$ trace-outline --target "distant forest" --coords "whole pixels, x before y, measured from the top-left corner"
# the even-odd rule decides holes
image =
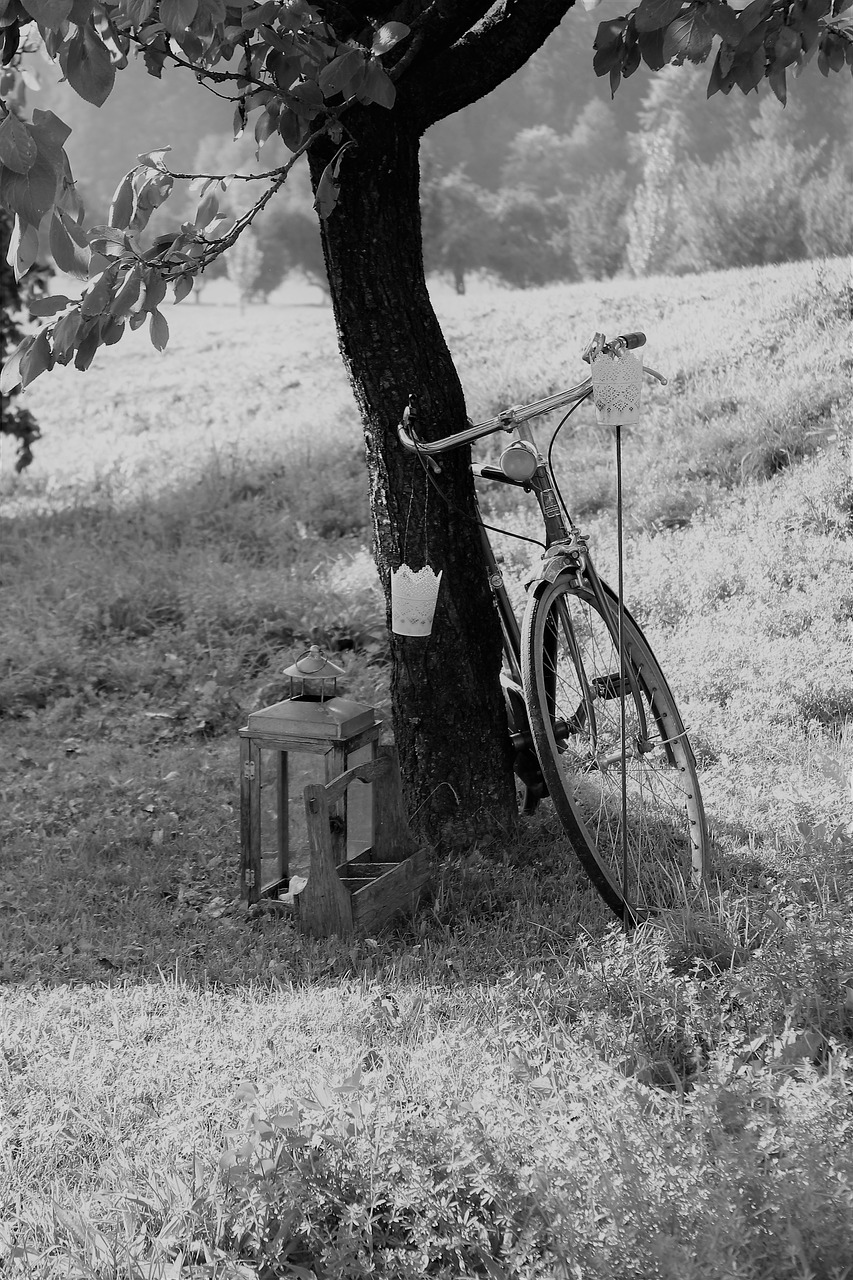
[[[849,75],[823,77],[815,64],[789,80],[789,100],[784,110],[765,84],[759,94],[705,97],[709,68],[686,65],[653,74],[642,68],[611,99],[608,79],[594,76],[593,42],[601,13],[576,8],[521,72],[485,99],[429,131],[422,152],[423,225],[427,266],[452,278],[460,292],[470,272],[489,272],[511,286],[536,285],[549,280],[692,271],[850,252],[853,247],[853,97]],[[166,68],[160,81],[147,75],[140,59],[118,76],[113,93],[101,111],[78,99],[57,77],[57,70],[36,57],[32,65],[43,85],[30,104],[53,109],[74,129],[66,149],[92,221],[104,220],[113,190],[140,153],[171,144],[170,166],[177,172],[246,172],[269,168],[286,158],[282,145],[270,139],[257,161],[251,137],[232,143],[232,106],[204,89],[181,68]],[[230,269],[245,298],[264,298],[292,270],[323,284],[322,260],[306,175],[296,173],[259,220]],[[179,219],[194,199],[190,190],[163,210],[163,221]],[[229,194],[236,210],[251,200],[249,184],[233,184]]]

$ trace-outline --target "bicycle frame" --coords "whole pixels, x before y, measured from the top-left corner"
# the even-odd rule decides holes
[[[545,561],[539,574],[527,584],[532,594],[567,571],[575,576],[578,585],[589,589],[619,653],[618,608],[609,597],[589,557],[587,541],[574,524],[568,512],[564,515],[553,487],[545,458],[539,453],[529,420],[579,402],[592,394],[592,381],[589,377],[577,385],[529,404],[512,406],[495,417],[436,441],[421,441],[409,427],[409,407],[398,429],[399,440],[407,450],[417,453],[433,470],[441,470],[434,456],[501,431],[514,435],[514,439],[532,448],[538,462],[528,481],[515,481],[496,468],[472,466],[474,474],[485,479],[512,484],[534,494],[545,524]],[[532,744],[521,686],[520,662],[521,632],[482,518],[480,524],[486,565],[499,616],[509,676],[503,680],[506,699],[511,713],[511,738],[516,751]],[[595,752],[597,735],[594,703],[596,696],[587,683],[572,622],[566,610],[562,619],[563,631],[583,681],[584,710]],[[640,733],[636,747],[641,752],[649,749],[651,743],[637,675],[631,664],[621,664],[637,714]],[[596,334],[583,356],[586,361],[602,350],[616,351],[645,344],[644,334],[631,334],[606,344],[603,334]],[[558,739],[574,731],[571,725],[554,725]],[[667,378],[645,366],[643,371],[665,384]]]
[[[499,471],[472,465],[473,473],[480,478],[515,485],[533,493],[542,514],[546,538],[545,562],[539,574],[528,582],[528,591],[533,594],[541,587],[567,571],[576,575],[578,584],[590,588],[618,650],[618,625],[613,606],[589,557],[586,540],[571,520],[564,515],[553,489],[545,460],[537,451],[538,464],[529,482],[513,481]],[[532,745],[521,688],[520,659],[520,630],[488,533],[481,519],[480,528],[488,576],[497,607],[509,677],[503,679],[505,694],[512,705],[513,721],[523,721],[510,726],[513,748],[518,751]],[[583,684],[584,713],[589,729],[593,751],[598,747],[595,709],[596,693],[588,686],[571,619],[566,612],[562,619],[564,636],[577,660],[575,665]],[[642,751],[650,741],[640,688],[633,668],[629,663],[625,673],[641,731],[637,749]],[[523,421],[512,427],[514,437],[536,449],[536,442],[531,428]],[[555,724],[555,734],[559,741],[573,731],[572,726]]]

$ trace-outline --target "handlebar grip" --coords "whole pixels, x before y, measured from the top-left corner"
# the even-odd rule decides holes
[[[634,349],[645,345],[646,337],[644,333],[637,331],[607,341],[604,334],[597,332],[582,354],[583,361],[589,364],[595,356],[603,352],[613,353],[613,349],[618,343],[625,349]]]

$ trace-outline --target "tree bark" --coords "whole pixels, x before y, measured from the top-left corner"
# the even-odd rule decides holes
[[[501,638],[475,520],[469,449],[460,449],[444,457],[433,489],[420,460],[402,449],[395,431],[411,396],[418,433],[430,440],[463,428],[467,419],[462,388],[427,291],[420,233],[418,124],[399,104],[392,112],[379,107],[356,108],[347,114],[347,132],[355,142],[342,159],[339,203],[321,228],[340,347],[362,413],[374,527],[374,552],[390,613],[390,575],[404,561],[416,570],[426,563],[443,574],[432,634],[424,639],[391,635],[394,732],[407,790],[408,810],[414,827],[431,838],[465,842],[486,828],[506,828],[514,821],[516,805],[505,714],[499,682]],[[325,141],[309,155],[314,187],[335,149]]]

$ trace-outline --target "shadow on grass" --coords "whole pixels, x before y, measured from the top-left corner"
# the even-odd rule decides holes
[[[416,981],[423,964],[451,984],[486,981],[507,970],[524,970],[554,956],[570,957],[579,939],[601,936],[615,923],[563,841],[555,839],[538,815],[501,845],[486,842],[436,865],[432,886],[411,918],[395,921],[376,938],[348,940],[303,938],[290,917],[264,910],[250,914],[239,898],[237,734],[194,745],[171,741],[137,744],[64,739],[65,760],[59,768],[30,722],[16,722],[5,788],[4,852],[0,870],[0,981],[11,983],[124,985],[168,978],[203,988],[284,982],[327,985],[346,979],[408,974]],[[769,831],[766,858],[758,841],[748,847],[737,824],[724,824],[714,832],[720,854],[711,876],[712,894],[727,888],[735,894],[764,896],[776,880]],[[308,874],[304,848],[291,862],[291,874]]]

